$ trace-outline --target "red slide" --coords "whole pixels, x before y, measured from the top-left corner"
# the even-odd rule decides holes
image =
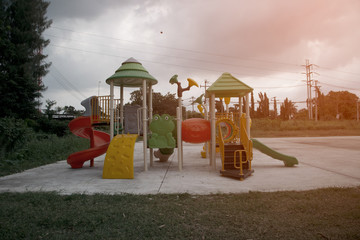
[[[93,160],[94,158],[103,154],[106,152],[110,142],[110,135],[104,132],[93,130],[91,123],[91,120],[89,116],[81,116],[71,121],[69,124],[70,131],[75,135],[83,138],[90,139],[90,148],[82,151],[71,154],[67,159],[67,163],[71,165],[72,168],[81,168],[85,161],[91,160],[90,166],[93,166]]]

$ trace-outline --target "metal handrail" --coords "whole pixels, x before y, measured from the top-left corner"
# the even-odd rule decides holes
[[[225,168],[224,163],[225,160],[224,143],[223,137],[220,129],[220,125],[217,125],[218,135],[218,141],[221,154],[222,165],[222,169],[224,172]]]
[[[234,153],[234,166],[236,169],[240,169],[240,175],[243,175],[243,164],[249,161],[248,160],[247,158],[245,161],[242,161],[242,152],[246,152],[247,151],[243,149],[241,150],[236,150]],[[241,166],[237,166],[236,163],[236,156],[238,152],[239,154],[239,165]]]
[[[253,151],[252,142],[246,130],[246,114],[244,114],[241,116],[240,123],[240,140],[244,147],[245,152],[246,150],[246,156],[248,162],[249,160],[249,170],[251,170],[251,161],[253,158]]]

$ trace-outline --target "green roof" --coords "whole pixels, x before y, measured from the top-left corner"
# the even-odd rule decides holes
[[[152,76],[149,73],[142,65],[142,64],[135,59],[133,58],[129,58],[129,59],[122,63],[122,65],[118,68],[114,74],[107,79],[106,78],[106,83],[110,85],[111,80],[112,81],[114,82],[114,86],[135,87],[141,87],[144,79],[146,80],[148,84],[155,85],[158,81]]]
[[[206,97],[210,97],[210,94],[215,93],[215,97],[242,97],[249,93],[253,91],[253,88],[250,87],[236,78],[234,77],[229,73],[224,73],[207,89],[206,93]]]

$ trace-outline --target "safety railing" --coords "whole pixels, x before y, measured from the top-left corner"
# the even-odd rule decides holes
[[[251,170],[251,161],[253,158],[253,147],[252,142],[249,135],[248,134],[246,128],[246,114],[242,114],[240,121],[240,139],[245,151],[246,151],[246,156],[247,160],[249,163],[249,170]]]
[[[240,175],[243,175],[243,164],[248,162],[249,160],[246,158],[244,161],[243,158],[242,153],[247,151],[243,149],[241,150],[236,150],[234,153],[234,166],[235,168],[240,170]],[[239,167],[237,164],[237,152],[239,155]]]
[[[218,132],[217,139],[218,137],[217,141],[219,144],[220,153],[222,164],[222,169],[224,172],[225,168],[225,155],[224,144],[224,140],[222,135],[221,128],[218,124],[216,127],[216,128]]]
[[[98,123],[105,123],[109,124],[110,120],[110,108],[111,110],[110,103],[110,96],[99,96],[91,99],[91,110],[92,122],[93,124]],[[120,99],[114,99],[114,122],[118,122],[120,118],[119,114],[120,110]]]

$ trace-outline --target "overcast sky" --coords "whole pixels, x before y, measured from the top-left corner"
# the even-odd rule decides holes
[[[318,80],[322,90],[325,94],[329,91],[349,91],[360,97],[360,0],[256,0],[183,0],[179,1],[159,0],[139,1],[123,0],[51,0],[47,16],[54,21],[52,25],[43,35],[52,42],[44,51],[52,65],[49,74],[42,80],[48,88],[43,94],[43,102],[48,99],[57,101],[57,106],[71,105],[82,110],[80,102],[91,95],[109,95],[109,86],[105,82],[125,60],[134,56],[159,82],[153,89],[164,94],[176,92],[176,86],[168,83],[173,74],[178,74],[183,86],[187,86],[186,78],[192,78],[203,86],[206,79],[212,84],[223,72],[228,72],[254,89],[254,96],[257,100],[259,92],[266,92],[269,98],[275,97],[282,102],[286,97],[295,102],[301,102],[306,100],[305,66],[305,60],[309,59],[310,63],[315,65],[313,79]],[[197,97],[204,92],[204,88],[192,89],[184,94],[184,105],[189,105],[191,96]],[[137,88],[127,88],[125,102],[129,101],[129,94]],[[303,108],[305,104],[297,103],[298,108]]]

